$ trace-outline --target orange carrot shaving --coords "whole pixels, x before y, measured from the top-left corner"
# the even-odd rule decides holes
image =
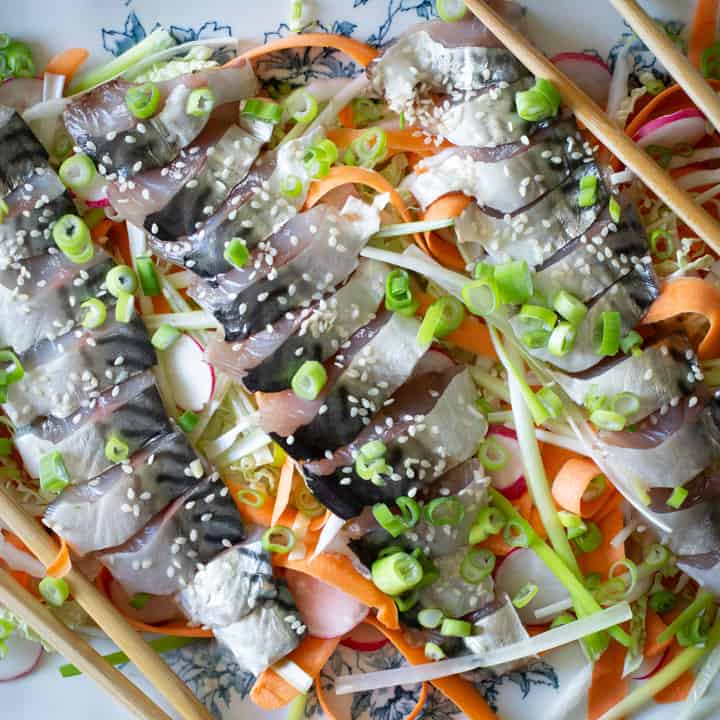
[[[659,642],[659,636],[666,630],[667,625],[663,619],[652,609],[648,608],[646,615],[646,638],[644,648],[644,656],[650,658],[661,655],[674,639],[670,638],[663,642]]]
[[[593,666],[592,679],[588,695],[588,720],[596,720],[625,697],[627,693],[627,680],[622,678],[626,649],[614,640],[611,640],[609,647],[596,661]]]
[[[50,565],[48,565],[46,571],[48,576],[55,578],[63,578],[72,568],[72,562],[68,545],[64,538],[59,537],[60,543],[60,547],[56,557]]]
[[[699,68],[702,54],[706,49],[712,45],[716,37],[720,7],[718,0],[697,0],[691,26],[688,47],[688,56],[693,65]]]
[[[593,479],[602,476],[602,472],[595,463],[585,458],[569,459],[562,467],[555,477],[552,484],[552,495],[558,505],[563,509],[585,518],[591,518],[606,504],[615,491],[609,482],[605,481],[605,488],[602,493],[590,499],[585,497],[587,491]]]
[[[681,676],[654,696],[655,701],[663,704],[681,702],[687,698],[694,681],[694,676],[690,670],[684,672]],[[674,640],[667,655],[664,659],[663,664],[669,663],[679,654],[685,649]]]
[[[423,215],[423,220],[428,221],[459,217],[472,200],[462,193],[452,193],[438,199],[430,205]],[[432,256],[442,264],[447,267],[458,270],[464,270],[466,265],[456,247],[443,239],[434,232],[428,230],[425,234],[425,240]]]
[[[425,136],[415,129],[407,129],[403,130],[385,130],[388,150],[398,152],[409,152],[421,155],[427,155],[437,151],[434,144],[428,145],[425,141]],[[335,128],[328,131],[327,135],[339,148],[348,148],[352,142],[363,135],[367,131],[360,129],[352,129],[343,122],[344,128]],[[450,143],[444,143],[441,148],[451,147]]]
[[[695,313],[705,317],[709,322],[709,329],[699,345],[698,354],[701,360],[720,356],[720,290],[704,280],[697,278],[688,277],[679,279],[666,283],[659,297],[651,306],[643,321],[645,325],[662,321],[686,313]]]
[[[345,106],[338,114],[338,120],[344,128],[351,129],[355,127],[352,105],[351,104]],[[333,141],[337,144],[336,140]]]
[[[91,237],[96,244],[103,244],[102,238],[106,238],[114,223],[111,220],[106,218],[95,225],[91,230]]]
[[[495,714],[489,707],[480,692],[469,682],[458,676],[451,676],[434,680],[432,684],[454,703],[469,718],[473,720],[498,720]],[[423,648],[409,644],[402,630],[390,630],[374,618],[369,616],[366,621],[380,630],[409,662],[414,665],[427,663]]]
[[[272,514],[271,522],[273,526],[277,524],[282,514],[288,507],[293,486],[293,482],[295,467],[293,460],[287,456],[281,470],[278,487]]]
[[[275,672],[272,668],[268,668],[259,675],[251,691],[251,699],[260,707],[266,710],[276,710],[288,704],[301,693]],[[308,635],[301,642],[297,648],[288,655],[286,659],[292,661],[311,677],[317,678],[320,672],[338,646],[341,638],[323,639]]]
[[[613,563],[625,557],[624,546],[620,545],[616,547],[609,542],[622,530],[624,523],[623,511],[616,505],[612,511],[599,520],[594,520],[602,535],[602,541],[599,547],[591,552],[581,553],[578,557],[578,561],[583,574],[599,573],[603,578],[607,577],[609,569]]]
[[[348,37],[329,33],[304,33],[278,39],[253,48],[241,54],[239,58],[248,60],[255,59],[267,54],[283,50],[307,47],[334,48],[339,50],[363,67],[367,66],[372,60],[378,56],[378,51],[370,46]]]
[[[85,63],[89,56],[88,50],[84,48],[70,48],[56,55],[50,60],[45,68],[44,72],[59,75],[64,75],[66,79],[66,84],[70,81],[79,68]]]

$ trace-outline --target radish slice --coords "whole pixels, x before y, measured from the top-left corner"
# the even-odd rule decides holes
[[[666,647],[662,655],[656,660],[651,660],[650,669],[645,671],[643,675],[630,677],[630,679],[637,681],[645,680],[650,678],[658,672],[664,665],[671,647]],[[647,668],[649,663],[644,663],[643,667]]]
[[[35,78],[18,78],[14,79],[10,79],[0,85],[0,104],[14,109],[20,113],[24,112],[27,108],[41,102],[43,93],[43,80]]]
[[[134,594],[129,593],[117,582],[113,580],[110,585],[109,592],[113,604],[125,615],[135,620],[148,624],[157,624],[166,622],[183,617],[177,605],[170,596],[151,596],[140,610],[131,604]]]
[[[535,597],[524,607],[518,609],[518,613],[524,624],[539,624],[535,611],[565,600],[569,598],[567,590],[541,560],[529,548],[522,548],[507,556],[500,566],[495,576],[496,591],[501,594],[506,593],[512,599],[524,585],[530,581],[536,584],[539,589]],[[544,617],[542,622],[548,622],[563,611],[559,610],[556,614]]]
[[[687,108],[656,118],[646,123],[638,129],[633,138],[640,146],[645,147],[652,144],[670,148],[676,145],[687,143],[694,147],[707,133],[705,117],[695,108]]]
[[[10,568],[17,571],[24,572],[36,578],[43,578],[45,575],[45,567],[33,556],[17,548],[5,539],[2,532],[0,530],[0,560],[5,561]]]
[[[188,334],[182,334],[167,350],[163,351],[164,368],[170,381],[176,402],[180,408],[197,412],[201,411],[210,399],[214,390],[215,382],[215,373],[212,367],[204,359],[205,351],[201,344]]]
[[[558,54],[551,58],[551,61],[593,99],[597,103],[604,108],[608,100],[612,76],[607,65],[597,57],[588,53],[574,52],[567,52]]]
[[[367,616],[369,608],[343,592],[306,574],[290,570],[286,570],[286,577],[288,585],[310,634],[322,638],[335,638],[346,634],[364,620]]]
[[[340,641],[342,645],[360,652],[373,652],[378,650],[385,646],[389,642],[377,629],[370,625],[364,623],[359,625],[347,636]]]
[[[33,672],[39,663],[44,651],[42,645],[38,642],[29,640],[19,635],[12,635],[5,641],[8,647],[8,655],[0,661],[0,682],[6,682],[22,678]]]
[[[89,208],[108,207],[110,204],[107,194],[107,180],[101,175],[97,173],[93,179],[87,187],[73,191],[72,195],[83,201]]]
[[[515,431],[502,425],[492,425],[487,434],[504,447],[508,454],[508,460],[504,467],[495,471],[487,471],[493,486],[511,500],[519,498],[527,489],[521,455]]]

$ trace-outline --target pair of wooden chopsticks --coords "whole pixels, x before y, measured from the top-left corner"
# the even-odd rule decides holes
[[[170,717],[117,670],[109,665],[96,651],[60,622],[35,598],[21,587],[6,573],[0,571],[0,601],[25,621],[69,660],[123,703],[142,720],[170,720]],[[183,720],[211,720],[211,716],[183,682],[124,619],[104,595],[76,569],[72,568],[65,577],[70,587],[72,596],[106,634],[128,657],[168,702]],[[4,489],[0,486],[0,518],[43,564],[50,565],[58,553],[58,545],[35,519],[25,512]]]
[[[680,218],[715,252],[720,253],[720,224],[703,208],[695,203],[690,195],[678,187],[669,175],[643,150],[612,122],[598,105],[566,76],[521,34],[509,26],[501,16],[482,0],[465,0],[467,8],[534,74],[552,81],[560,93],[564,102],[587,128],[631,170]],[[716,128],[720,130],[720,100],[699,73],[637,4],[634,0],[610,0],[625,18],[637,34],[649,47]]]

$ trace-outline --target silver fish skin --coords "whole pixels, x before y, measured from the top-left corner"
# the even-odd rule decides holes
[[[30,178],[36,173],[38,169],[44,170],[49,168],[49,158],[48,154],[19,114],[11,108],[0,105],[0,198],[4,198],[18,188],[29,183]]]

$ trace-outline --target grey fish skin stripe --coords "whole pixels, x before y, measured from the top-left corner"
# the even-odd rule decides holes
[[[13,112],[4,124],[0,126],[0,197],[5,196],[27,181],[36,168],[48,168],[49,157],[47,152],[31,131],[27,125],[17,113]]]

